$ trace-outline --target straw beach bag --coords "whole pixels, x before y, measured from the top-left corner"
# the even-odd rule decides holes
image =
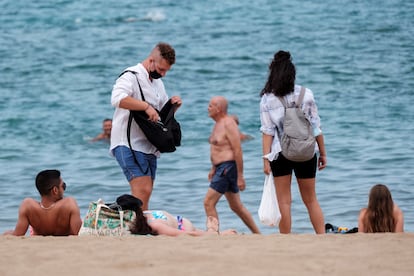
[[[128,226],[135,218],[135,212],[131,210],[124,210],[119,206],[113,204],[109,205],[104,204],[103,200],[99,199],[98,201],[90,203],[88,210],[83,220],[82,226],[79,232],[79,236],[84,235],[111,236],[117,236],[130,235],[129,226]]]

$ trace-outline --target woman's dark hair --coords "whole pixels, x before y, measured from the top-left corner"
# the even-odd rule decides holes
[[[136,216],[134,220],[131,224],[129,228],[130,232],[133,234],[145,235],[149,234],[154,235],[158,235],[149,225],[146,218],[143,213],[142,208],[143,203],[140,199],[132,195],[128,194],[123,194],[116,199],[116,204],[122,208],[122,210],[131,210],[135,212]]]
[[[154,235],[158,235],[158,233],[153,230],[149,224],[148,225],[147,219],[144,215],[141,207],[140,207],[136,210],[135,211],[136,217],[129,228],[130,232],[133,234],[144,235],[149,235],[147,234]]]
[[[268,79],[263,89],[260,94],[261,97],[266,93],[272,93],[276,96],[281,97],[286,95],[292,92],[294,88],[296,73],[295,67],[292,62],[290,53],[285,51],[278,51],[274,56],[272,61],[269,66],[269,74]]]
[[[369,200],[368,205],[364,218],[364,225],[366,225],[366,232],[370,233],[383,232],[395,232],[395,222],[393,214],[394,206],[393,200],[391,194],[389,190],[385,185],[381,184],[377,184],[371,188],[369,196]]]

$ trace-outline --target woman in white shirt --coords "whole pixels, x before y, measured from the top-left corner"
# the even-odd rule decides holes
[[[281,151],[280,141],[283,134],[283,126],[285,109],[279,97],[284,99],[288,106],[293,106],[300,93],[301,86],[295,84],[296,71],[289,52],[282,51],[278,51],[275,55],[269,67],[269,75],[266,84],[261,93],[260,111],[263,153],[264,161],[264,174],[273,173],[279,207],[281,214],[281,220],[279,226],[280,233],[291,233],[291,188],[292,172],[294,172],[297,179],[302,199],[307,209],[314,229],[317,234],[324,234],[325,230],[323,214],[316,196],[315,185],[316,168],[322,171],[326,166],[327,162],[323,136],[320,127],[320,120],[311,89],[306,89],[301,108],[311,124],[317,144],[314,157],[308,161],[300,162],[296,162],[286,159]],[[319,156],[315,153],[319,150]]]

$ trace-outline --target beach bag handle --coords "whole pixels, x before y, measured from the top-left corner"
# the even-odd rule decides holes
[[[95,217],[95,224],[94,222],[95,227],[95,231],[99,230],[98,229],[98,221],[100,212],[102,207],[107,208],[111,210],[112,209],[113,211],[113,209],[106,205],[101,203],[98,203],[97,205]],[[120,235],[122,234],[124,230],[123,228],[124,212],[121,208],[120,206],[117,208],[120,215],[120,226],[121,230]]]

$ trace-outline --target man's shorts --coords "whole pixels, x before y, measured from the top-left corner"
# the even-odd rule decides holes
[[[239,189],[237,183],[237,169],[235,161],[227,161],[216,165],[215,173],[210,184],[210,187],[219,193],[223,194],[229,191],[234,193],[238,193]]]
[[[144,176],[151,176],[152,180],[156,179],[155,178],[157,165],[157,157],[152,154],[148,154],[137,151],[134,151],[135,157],[138,162],[138,165],[135,161],[131,151],[128,147],[124,146],[118,146],[112,150],[115,157],[123,171],[129,183],[133,178]]]
[[[302,162],[296,162],[286,159],[280,152],[278,158],[270,163],[272,171],[274,177],[280,176],[291,175],[293,170],[294,171],[296,178],[303,179],[311,178],[315,178],[316,175],[317,159],[316,153],[313,158],[308,161]]]

